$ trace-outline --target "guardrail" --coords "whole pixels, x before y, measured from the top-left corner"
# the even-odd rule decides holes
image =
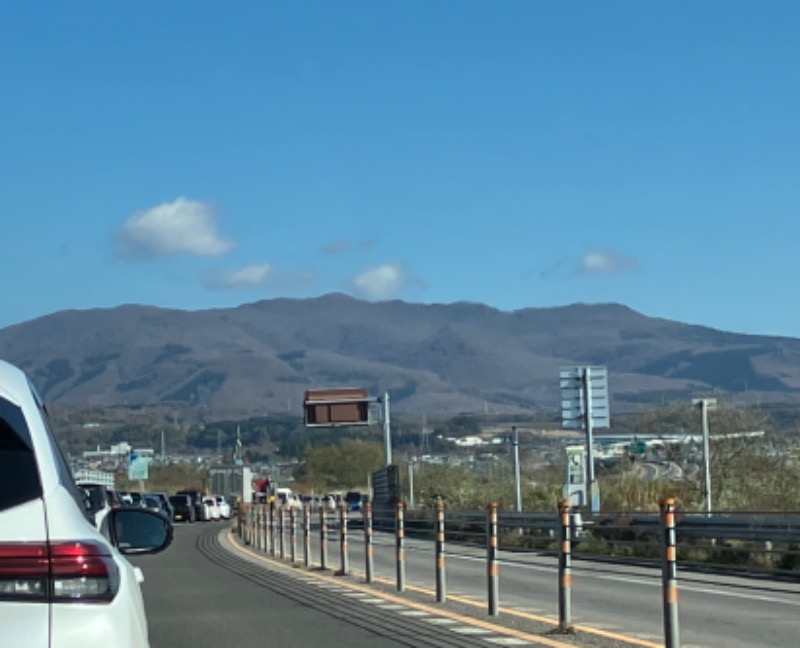
[[[699,513],[678,511],[673,499],[662,500],[658,514],[636,513],[605,514],[584,519],[580,512],[561,501],[558,512],[512,513],[499,511],[496,504],[490,504],[485,511],[450,511],[440,501],[433,511],[408,511],[401,501],[392,512],[384,508],[374,513],[371,503],[363,508],[361,522],[367,583],[373,582],[372,543],[373,529],[382,529],[394,534],[397,591],[406,590],[405,557],[406,535],[432,542],[435,561],[436,602],[446,602],[445,543],[486,547],[487,615],[499,615],[500,599],[498,549],[557,554],[559,623],[556,632],[571,633],[572,597],[572,557],[594,558],[607,557],[661,565],[664,636],[666,648],[679,648],[677,567],[691,566],[717,570],[734,568],[740,571],[759,571],[800,578],[800,515],[795,513]],[[282,560],[287,560],[284,549],[287,533],[292,549],[295,542],[294,522],[285,525],[283,509],[264,504],[240,508],[236,531],[244,543]],[[335,515],[323,508],[315,512],[305,506],[302,513],[303,566],[310,567],[312,521],[318,522],[319,569],[331,569],[328,558],[329,538],[339,539],[339,574],[348,574],[350,562],[348,535],[359,531],[355,523],[349,528],[347,511],[342,507]],[[295,564],[297,557],[293,548],[289,560]]]

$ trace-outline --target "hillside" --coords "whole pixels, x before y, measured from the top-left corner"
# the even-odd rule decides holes
[[[179,402],[226,416],[299,411],[305,388],[350,385],[365,386],[375,395],[388,389],[397,412],[480,412],[559,411],[558,373],[561,366],[607,365],[613,409],[625,411],[645,401],[680,398],[720,389],[748,402],[800,402],[800,340],[730,333],[646,316],[618,304],[575,305],[504,312],[481,304],[464,303],[427,305],[392,301],[372,303],[335,293],[312,299],[273,299],[230,308],[190,312],[135,305],[79,311],[63,311],[0,330],[0,356],[27,369],[47,402],[84,405],[146,405]]]

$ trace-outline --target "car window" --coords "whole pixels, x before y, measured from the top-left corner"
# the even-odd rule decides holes
[[[7,400],[0,398],[0,511],[5,510],[42,496],[41,482],[28,428],[20,408]]]

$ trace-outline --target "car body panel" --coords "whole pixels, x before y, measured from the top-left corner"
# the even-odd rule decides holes
[[[42,413],[44,407],[22,371],[0,360],[0,397],[2,433],[13,445],[0,448],[7,466],[25,465],[22,474],[28,478],[27,483],[33,485],[37,474],[40,487],[27,501],[13,506],[13,499],[6,499],[6,508],[0,508],[0,544],[9,544],[9,550],[19,550],[21,543],[55,547],[59,540],[64,548],[88,541],[95,550],[105,551],[118,572],[118,586],[111,600],[78,601],[71,599],[52,600],[40,593],[38,602],[0,599],[0,627],[2,631],[2,644],[16,648],[88,648],[113,646],[117,648],[148,648],[147,624],[142,596],[135,569],[90,520],[92,516],[72,478],[71,473]],[[9,565],[11,582],[23,583],[13,596],[20,597],[29,596],[30,589],[24,582],[35,577],[16,574],[13,560]],[[8,475],[0,474],[0,489],[8,486]],[[45,582],[50,583],[52,572],[46,571]],[[165,541],[156,551],[167,546]],[[75,577],[68,573],[66,579]]]

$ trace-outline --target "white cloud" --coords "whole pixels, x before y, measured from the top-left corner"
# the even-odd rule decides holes
[[[578,274],[597,276],[619,275],[639,270],[639,263],[635,258],[626,256],[614,250],[592,250],[585,253],[575,268],[575,272]]]
[[[396,296],[409,284],[409,278],[402,263],[392,262],[369,268],[354,275],[350,281],[355,292],[364,297],[376,299],[384,299]]]
[[[206,282],[206,287],[213,290],[218,290],[253,287],[263,285],[271,275],[273,271],[273,267],[268,263],[248,265],[236,270],[215,272]]]
[[[222,238],[216,231],[216,217],[210,204],[181,197],[170,203],[163,203],[135,213],[123,224],[118,233],[118,253],[124,258],[150,258],[179,253],[186,253],[203,256],[217,256],[232,250],[235,244],[232,240]]]

